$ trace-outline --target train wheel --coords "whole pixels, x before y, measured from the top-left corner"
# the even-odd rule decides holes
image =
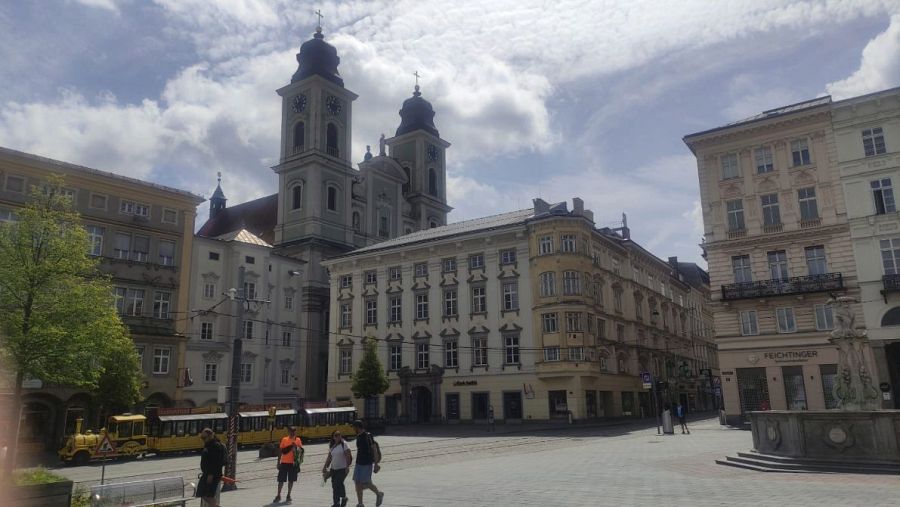
[[[137,457],[141,450],[141,446],[136,442],[132,441],[124,443],[118,450],[119,454],[128,459],[133,459]]]
[[[77,466],[84,466],[89,462],[90,458],[90,454],[86,451],[78,451],[74,456],[72,462]]]

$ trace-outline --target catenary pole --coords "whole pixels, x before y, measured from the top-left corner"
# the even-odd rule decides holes
[[[249,297],[244,292],[245,266],[240,266],[238,273],[237,293],[235,299],[238,304],[235,320],[235,328],[232,352],[231,385],[228,407],[228,421],[227,448],[228,452],[225,475],[231,478],[236,478],[237,444],[239,416],[238,415],[240,395],[240,385],[242,346],[242,339],[244,323],[244,311]],[[228,491],[236,489],[235,483],[230,481],[223,484],[222,491]]]

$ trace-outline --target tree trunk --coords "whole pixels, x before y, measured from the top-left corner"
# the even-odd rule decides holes
[[[8,445],[6,457],[3,466],[2,474],[5,477],[4,482],[11,481],[10,477],[14,469],[17,456],[18,445],[21,420],[21,405],[22,387],[24,375],[20,370],[16,375],[13,395],[10,408],[9,406],[10,416],[14,418],[12,426],[11,439]]]

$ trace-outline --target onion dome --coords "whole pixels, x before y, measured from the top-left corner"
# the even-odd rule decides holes
[[[305,79],[314,75],[318,75],[340,86],[344,86],[343,79],[339,76],[338,67],[340,60],[335,47],[325,42],[321,27],[317,27],[313,38],[303,43],[297,56],[299,67],[291,79],[292,83]]]
[[[440,137],[433,120],[435,113],[431,103],[421,97],[418,84],[416,87],[412,97],[405,100],[399,113],[401,117],[401,123],[397,130],[395,135],[399,136],[417,130],[423,130],[435,136]]]

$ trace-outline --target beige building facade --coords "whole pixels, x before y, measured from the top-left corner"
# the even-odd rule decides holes
[[[831,98],[825,97],[769,111],[743,121],[686,136],[684,140],[697,159],[713,305],[726,414],[730,424],[746,423],[749,411],[773,409],[825,409],[837,406],[831,390],[837,371],[837,354],[828,341],[833,324],[832,309],[827,303],[831,294],[860,295],[847,218],[847,209],[839,177],[835,136],[831,120]]]
[[[900,408],[896,393],[900,386],[900,223],[893,186],[900,184],[900,87],[832,103],[832,113],[841,183],[846,200],[850,233],[859,283],[863,314],[875,361],[874,382],[879,388],[883,408]]]
[[[196,206],[205,199],[188,192],[0,147],[0,220],[15,220],[16,209],[25,203],[32,187],[43,185],[51,175],[63,175],[66,192],[70,194],[76,210],[80,213],[91,240],[90,254],[100,259],[100,270],[110,275],[117,297],[117,306],[123,321],[129,328],[140,357],[145,380],[143,388],[144,407],[181,405],[186,377],[184,364],[185,348],[188,333],[189,277]],[[76,418],[82,417],[90,424],[95,424],[98,416],[90,393],[64,388],[45,388],[39,378],[25,385],[23,439],[38,446],[55,444],[63,433],[74,428]]]

